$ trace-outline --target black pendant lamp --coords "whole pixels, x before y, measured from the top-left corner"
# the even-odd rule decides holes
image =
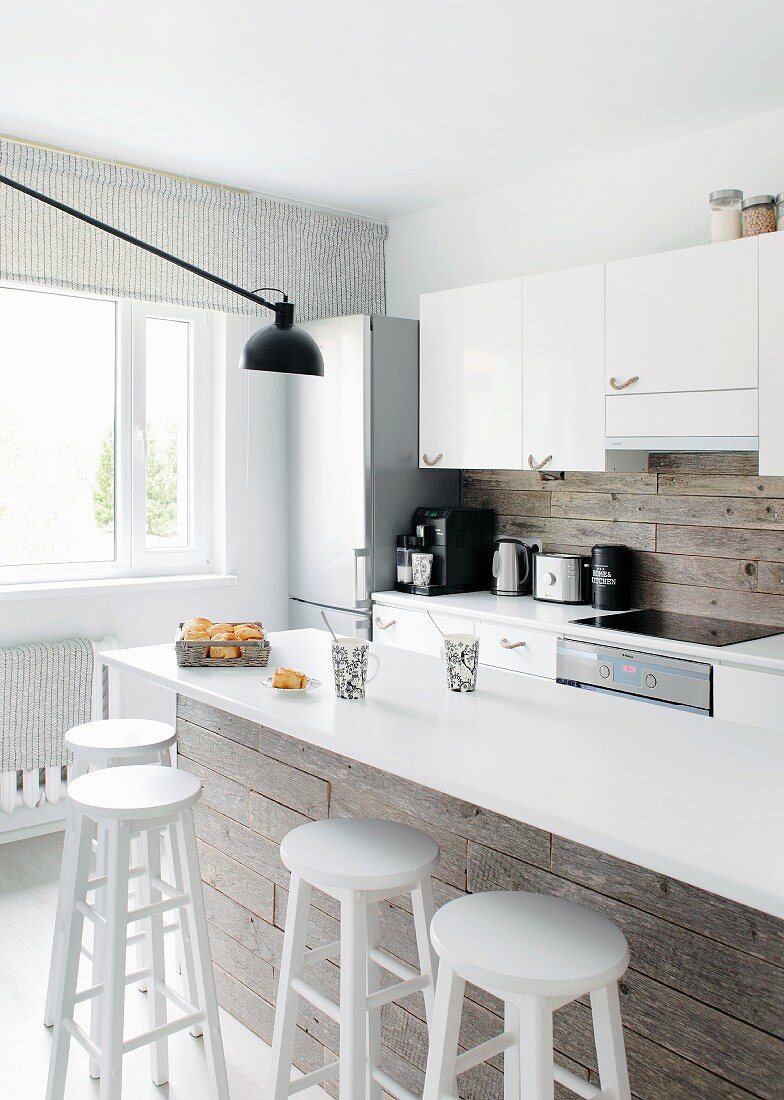
[[[259,330],[250,337],[241,353],[240,366],[245,369],[295,375],[324,376],[323,358],[319,347],[310,335],[294,325],[294,305],[283,292],[275,288],[260,288],[283,294],[283,301],[271,302],[261,296],[260,290],[248,291],[84,213],[0,173],[0,182],[122,240],[170,262],[185,270],[268,309],[275,314],[274,323]]]

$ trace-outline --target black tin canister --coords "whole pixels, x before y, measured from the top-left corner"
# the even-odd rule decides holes
[[[629,610],[631,606],[631,552],[626,545],[597,545],[592,548],[591,565],[592,608],[604,611],[622,611]]]

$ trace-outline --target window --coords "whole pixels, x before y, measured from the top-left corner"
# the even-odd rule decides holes
[[[209,565],[209,526],[211,514],[211,422],[209,397],[212,323],[210,315],[201,311],[118,300],[16,284],[0,284],[0,583],[165,574],[205,570]]]

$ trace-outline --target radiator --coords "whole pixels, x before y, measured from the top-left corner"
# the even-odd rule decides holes
[[[65,795],[71,767],[58,765],[24,770],[0,771],[0,839],[13,840],[12,834],[24,829],[25,834],[37,827],[64,820],[66,815]],[[94,719],[116,716],[119,712],[119,681],[116,675],[110,677],[109,670],[98,660],[98,652],[118,647],[118,643],[111,637],[92,642],[93,656],[92,714]]]

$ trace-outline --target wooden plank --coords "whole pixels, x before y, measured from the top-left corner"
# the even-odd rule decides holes
[[[700,475],[688,474],[663,474],[658,474],[658,494],[663,495],[687,495],[701,497],[761,497],[784,498],[784,477],[775,477],[705,474]]]
[[[648,458],[648,470],[652,473],[665,472],[695,474],[716,474],[758,476],[759,464],[757,452],[707,452],[691,453],[683,452],[669,453],[651,452]]]
[[[270,1004],[275,1004],[276,984],[275,973],[272,965],[231,937],[220,927],[210,923],[209,928],[210,942],[213,964],[227,972]]]
[[[283,935],[280,930],[222,894],[205,884],[204,891],[208,921],[248,950],[254,953],[262,960],[275,968],[279,967],[283,940]]]
[[[758,591],[758,577],[761,571],[760,566],[754,560],[667,554],[634,551],[634,571],[639,583],[667,583],[734,590],[749,591]]]
[[[197,776],[202,784],[202,795],[200,803],[216,810],[226,816],[230,817],[247,826],[250,820],[249,801],[249,792],[246,786],[228,778],[196,761],[189,759],[183,750],[178,747],[178,767]]]
[[[197,837],[217,850],[241,863],[264,879],[287,886],[290,875],[281,862],[277,844],[211,809],[197,805],[194,809],[194,815]]]
[[[706,527],[660,524],[657,529],[657,539],[656,548],[658,552],[726,558],[740,558],[753,560],[784,561],[784,535],[781,531],[761,530],[723,529]]]
[[[750,499],[739,497],[706,497],[654,495],[618,493],[561,493],[552,497],[552,513],[554,517],[577,519],[586,519],[685,525],[726,529],[737,528],[784,530],[784,500],[776,498]]]
[[[319,818],[328,816],[329,784],[325,779],[264,755],[217,732],[209,731],[180,718],[177,725],[179,742],[186,757],[277,801],[284,805],[289,805],[310,817]],[[220,725],[240,734],[254,723],[232,723],[224,720]]]
[[[274,884],[225,853],[197,838],[201,875],[204,883],[237,902],[264,920],[274,923]]]
[[[758,569],[757,590],[761,592],[784,595],[784,563],[768,562],[759,562]]]
[[[692,886],[561,837],[552,836],[552,870],[554,874],[626,903],[776,965],[784,968],[784,922],[761,912],[698,889]]]
[[[784,985],[779,968],[723,945],[626,904],[540,870],[513,858],[472,843],[469,847],[468,882],[470,892],[491,889],[524,889],[565,898],[600,911],[620,927],[629,941],[635,969],[726,1014],[777,1036],[784,1037]]]
[[[215,977],[218,1002],[223,1008],[266,1042],[271,1045],[274,1022],[274,1008],[232,975],[215,965]],[[323,1047],[319,1042],[298,1027],[294,1048],[294,1063],[302,1072],[308,1072],[323,1064]]]
[[[637,523],[607,520],[601,521],[586,519],[532,518],[498,515],[495,520],[499,533],[527,538],[540,537],[544,539],[547,547],[555,549],[561,545],[579,546],[589,550],[594,544],[607,542],[624,544],[639,550],[654,550],[656,546],[656,526],[651,523]]]
[[[764,593],[732,591],[703,587],[642,582],[636,586],[634,601],[638,606],[651,607],[679,612],[761,624],[766,623],[780,628],[784,627],[784,596],[777,596]]]
[[[463,503],[465,507],[478,508],[493,508],[497,514],[512,515],[537,516],[546,517],[550,515],[550,493],[544,488],[535,491],[498,489],[474,483],[466,486],[463,492]]]
[[[556,493],[561,491],[612,492],[657,493],[657,477],[655,473],[583,472],[565,471],[562,479],[542,480],[540,473],[529,471],[463,471],[464,486],[492,488],[524,491],[544,490]]]
[[[253,832],[257,832],[279,845],[285,835],[293,829],[312,820],[304,814],[299,812],[256,792],[250,792],[250,816],[249,825]]]

